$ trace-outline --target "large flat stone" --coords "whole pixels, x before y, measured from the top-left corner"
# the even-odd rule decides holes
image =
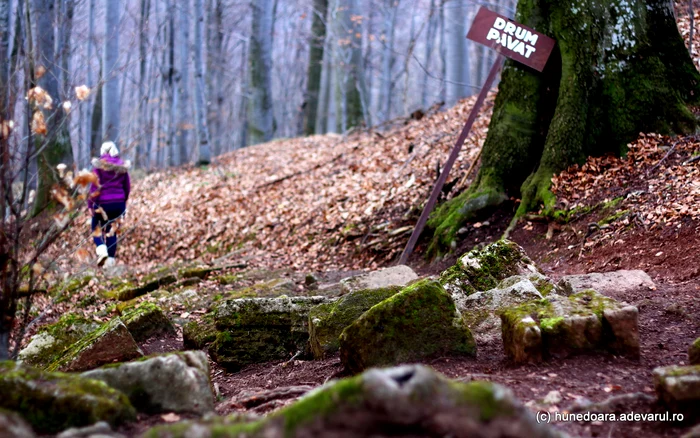
[[[106,366],[81,374],[85,377],[102,381],[127,395],[132,403],[139,411],[152,413],[165,412],[185,412],[203,414],[214,411],[214,399],[209,380],[209,368],[206,355],[201,351],[188,351],[157,356],[142,360]]]
[[[345,293],[361,290],[384,288],[394,286],[404,286],[413,281],[418,279],[418,275],[409,267],[404,265],[399,265],[348,278],[341,280],[341,287]]]
[[[656,287],[653,281],[644,271],[638,270],[621,270],[604,273],[594,273],[578,275],[569,275],[561,278],[558,284],[564,294],[568,295],[585,290],[592,289],[604,295],[615,298],[629,292],[644,290],[655,290]]]

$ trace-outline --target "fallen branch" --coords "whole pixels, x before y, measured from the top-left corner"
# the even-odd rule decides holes
[[[241,406],[248,409],[267,403],[274,400],[279,400],[300,397],[315,388],[307,385],[302,385],[300,386],[293,386],[277,388],[269,391],[258,393],[231,401],[231,406]]]
[[[647,175],[649,175],[661,165],[674,151],[676,147],[680,142],[681,141],[676,141],[671,148],[664,156],[661,160],[648,171],[647,170]]]

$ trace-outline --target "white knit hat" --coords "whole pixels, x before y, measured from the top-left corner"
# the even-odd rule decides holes
[[[110,156],[115,157],[119,155],[119,151],[117,147],[114,142],[110,141],[109,141],[102,143],[100,155],[104,155],[108,153],[109,153]]]

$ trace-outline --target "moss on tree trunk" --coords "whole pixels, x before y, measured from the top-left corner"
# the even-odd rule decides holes
[[[700,95],[700,75],[691,60],[677,29],[672,3],[668,0],[519,0],[516,20],[554,38],[557,45],[544,72],[539,73],[513,61],[506,63],[483,151],[481,168],[475,181],[468,190],[440,206],[433,214],[427,226],[434,232],[428,254],[438,255],[454,244],[456,232],[468,221],[512,196],[522,198],[516,217],[542,206],[546,215],[557,201],[550,190],[552,175],[576,163],[581,163],[589,156],[610,152],[624,153],[627,144],[641,132],[657,132],[665,134],[682,134],[696,129],[697,121],[687,107],[688,103],[697,103]]]

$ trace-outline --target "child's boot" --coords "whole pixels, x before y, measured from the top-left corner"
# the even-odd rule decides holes
[[[115,258],[111,257],[108,257],[105,263],[105,267],[111,267],[115,266],[116,262]]]
[[[97,261],[97,265],[99,266],[103,266],[109,257],[108,252],[107,246],[104,244],[96,246],[96,253],[98,257]]]

